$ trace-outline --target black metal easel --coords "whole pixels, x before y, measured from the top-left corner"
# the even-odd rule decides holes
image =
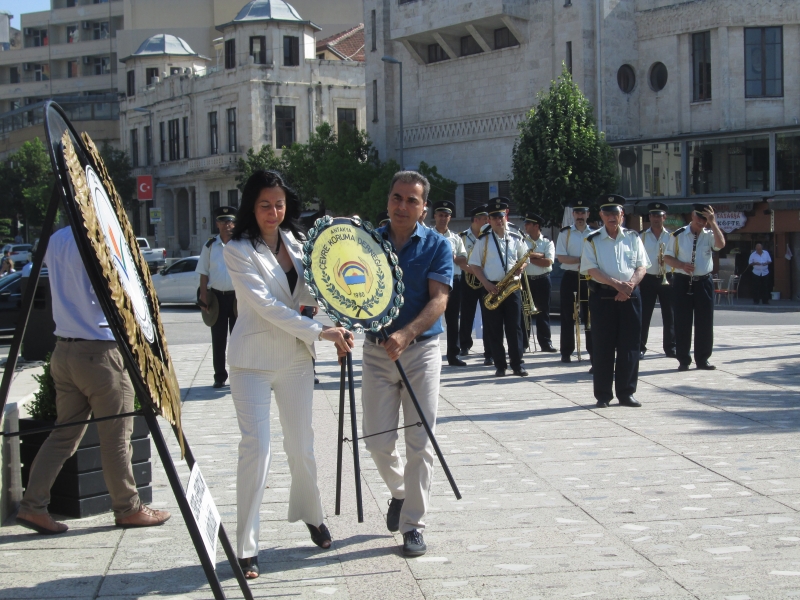
[[[186,525],[215,599],[222,600],[226,597],[216,573],[212,559],[207,553],[198,527],[194,519],[174,463],[152,408],[153,402],[148,389],[137,375],[130,378],[139,398],[145,399],[142,411]],[[6,404],[22,341],[29,319],[35,293],[39,280],[44,257],[54,226],[59,204],[58,182],[54,187],[30,273],[28,284],[22,299],[21,309],[0,385],[0,415]],[[126,344],[121,342],[122,334],[109,304],[108,294],[97,294],[129,373],[136,373],[135,360]],[[253,597],[222,523],[220,524],[218,537],[246,600],[253,600]],[[106,283],[94,269],[86,268],[94,289],[98,290],[105,289]],[[116,416],[51,426],[47,429],[69,426],[80,426],[113,418],[123,418],[131,414]],[[183,436],[187,465],[192,469],[195,462],[187,441]],[[75,215],[66,210],[72,224],[76,223]],[[81,242],[76,236],[79,249],[83,250]],[[175,428],[176,437],[181,433]],[[73,232],[78,232],[73,225]],[[18,436],[18,432],[10,435]]]

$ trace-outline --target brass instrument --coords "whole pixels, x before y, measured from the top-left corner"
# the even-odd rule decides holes
[[[508,297],[521,288],[520,276],[515,274],[525,263],[531,254],[536,251],[530,249],[524,256],[517,261],[509,272],[496,285],[498,292],[495,294],[490,293],[485,296],[484,301],[484,306],[489,310],[496,310]]]
[[[583,302],[587,303],[587,322],[584,329],[585,332],[591,332],[591,314],[588,308],[590,290],[587,282],[587,296],[585,300],[580,297],[581,281],[588,281],[590,277],[583,278],[579,273],[578,278],[578,292],[573,292],[574,297],[573,312],[573,316],[575,327],[575,334],[577,355],[578,361],[582,360],[581,355],[580,315],[580,303]]]
[[[667,278],[667,270],[666,265],[664,260],[665,250],[665,243],[660,243],[659,250],[657,260],[659,267],[659,274],[662,278],[661,285],[669,285],[669,282]]]
[[[525,322],[526,331],[530,332],[532,327],[532,318],[540,312],[535,305],[527,276],[524,272],[521,276],[522,280],[521,299],[523,315]]]
[[[469,287],[475,290],[481,289],[482,285],[477,276],[470,272],[464,271],[464,275],[463,279]],[[471,254],[474,249],[474,244],[467,257],[467,263],[469,261]],[[485,251],[484,253],[484,262],[485,260]]]

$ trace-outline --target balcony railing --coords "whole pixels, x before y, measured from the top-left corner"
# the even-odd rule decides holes
[[[119,120],[119,102],[116,94],[110,94],[87,97],[63,97],[54,99],[63,109],[71,121],[104,120]],[[33,126],[43,123],[45,102],[41,101],[15,110],[0,114],[0,135],[9,133],[15,130]]]

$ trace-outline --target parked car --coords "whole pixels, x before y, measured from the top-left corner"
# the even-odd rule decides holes
[[[167,252],[165,248],[151,248],[147,239],[139,237],[141,238],[136,238],[140,249],[150,269],[150,273],[154,273],[166,264]]]
[[[195,272],[199,256],[192,256],[177,261],[153,277],[153,281],[159,303],[177,303],[196,304],[199,292],[200,274]]]
[[[21,307],[20,308],[21,294],[21,279],[22,273],[18,271],[5,276],[0,279],[0,334],[5,335],[13,334]]]
[[[4,256],[7,250],[11,250],[11,257],[14,262],[14,268],[17,270],[21,269],[24,265],[31,261],[31,254],[32,244],[6,244],[0,253]]]

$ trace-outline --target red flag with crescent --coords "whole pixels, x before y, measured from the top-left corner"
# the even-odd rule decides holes
[[[149,201],[153,200],[153,179],[152,175],[142,175],[137,177],[137,196],[139,201]]]

